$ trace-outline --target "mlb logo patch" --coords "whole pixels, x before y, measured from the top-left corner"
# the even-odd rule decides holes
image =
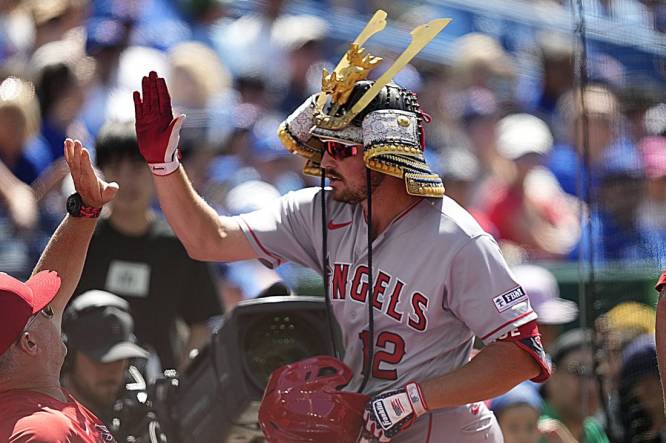
[[[515,305],[527,299],[527,296],[525,292],[522,287],[519,286],[506,292],[493,298],[494,303],[496,308],[500,313],[505,311]]]

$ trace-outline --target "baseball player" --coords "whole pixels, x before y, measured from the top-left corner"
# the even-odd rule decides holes
[[[256,258],[270,268],[291,260],[324,274],[332,310],[342,330],[345,349],[344,363],[353,370],[353,378],[345,389],[370,395],[364,418],[366,433],[380,441],[413,442],[444,441],[457,442],[502,442],[502,435],[494,417],[481,401],[502,394],[524,380],[545,381],[549,373],[532,308],[527,296],[510,272],[495,241],[479,227],[469,213],[445,195],[442,183],[425,162],[423,124],[428,121],[413,93],[393,83],[364,80],[378,61],[353,44],[341,69],[324,76],[322,93],[311,97],[280,126],[279,136],[289,150],[306,158],[306,172],[326,175],[330,188],[308,188],[285,195],[265,209],[234,217],[221,217],[196,194],[178,160],[178,133],[185,116],[173,118],[166,82],[154,72],[143,78],[141,95],[135,91],[136,126],[140,150],[152,170],[160,203],[170,224],[194,259],[213,261],[232,261]],[[480,337],[487,346],[470,362],[474,336]]]

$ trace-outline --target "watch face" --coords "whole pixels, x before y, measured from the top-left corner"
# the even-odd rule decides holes
[[[67,212],[70,214],[78,216],[80,214],[81,204],[81,200],[79,196],[76,194],[72,194],[74,195],[69,196],[67,200]]]

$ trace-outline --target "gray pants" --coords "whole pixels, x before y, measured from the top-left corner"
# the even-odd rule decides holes
[[[455,408],[438,410],[420,417],[411,427],[396,436],[391,442],[396,443],[503,443],[502,432],[494,415],[482,402]]]

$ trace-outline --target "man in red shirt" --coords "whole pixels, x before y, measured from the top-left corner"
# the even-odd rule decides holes
[[[112,199],[118,188],[116,183],[109,184],[96,177],[92,168],[88,151],[83,148],[80,142],[67,139],[65,143],[65,155],[77,192],[67,200],[67,215],[55,232],[36,266],[30,279],[24,283],[4,273],[0,273],[0,441],[12,443],[106,443],[115,441],[103,423],[62,388],[59,381],[60,372],[67,350],[61,338],[61,324],[63,312],[79,280],[89,244],[101,207]]]

